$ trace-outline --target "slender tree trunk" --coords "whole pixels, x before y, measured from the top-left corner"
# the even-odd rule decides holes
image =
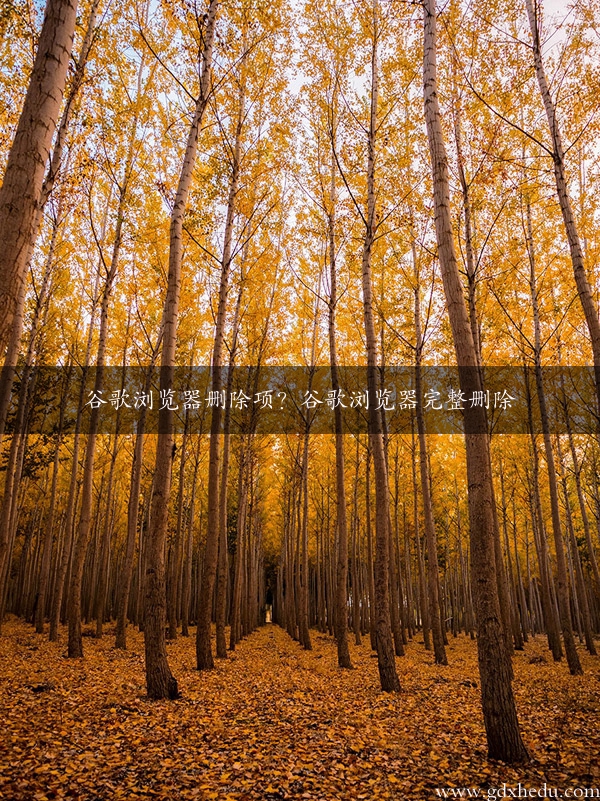
[[[71,381],[72,365],[69,365],[62,394],[57,435],[55,454],[54,458],[48,515],[46,522],[43,540],[41,564],[38,587],[38,594],[35,619],[36,632],[43,635],[46,612],[48,607],[47,598],[50,579],[52,551],[55,523],[58,476],[60,465],[60,455],[63,438],[63,431],[66,402]]]
[[[592,633],[591,618],[581,561],[574,530],[572,513],[562,452],[559,435],[556,439],[558,460],[566,514],[568,538],[572,557],[574,575],[571,579],[572,586],[575,586],[574,596],[577,600],[580,612],[586,647],[590,655],[597,655]]]
[[[50,615],[49,640],[54,642],[58,641],[58,633],[63,597],[68,584],[67,580],[69,568],[71,561],[74,530],[74,524],[77,501],[79,466],[79,454],[81,435],[82,413],[85,396],[86,379],[91,355],[92,339],[99,294],[99,284],[100,274],[98,271],[94,291],[90,322],[89,326],[77,408],[78,409],[73,440],[73,454],[67,507],[63,526],[64,532],[63,550],[59,558],[59,564],[50,609]]]
[[[110,543],[113,530],[113,521],[111,513],[111,508],[113,504],[113,488],[120,433],[120,407],[117,411],[116,429],[114,437],[106,491],[107,504],[103,530],[99,564],[99,572],[96,593],[95,615],[96,619],[96,638],[100,639],[103,635],[103,626],[105,613],[108,582],[108,573],[110,562]]]
[[[533,52],[536,75],[548,122],[552,143],[552,154],[555,180],[558,198],[564,223],[577,290],[590,336],[594,362],[596,391],[600,411],[600,322],[585,268],[583,253],[569,194],[565,166],[565,155],[555,107],[548,86],[543,62],[540,37],[539,0],[525,0],[526,7],[533,43]]]
[[[505,640],[499,601],[494,548],[493,486],[490,468],[489,441],[483,409],[474,406],[465,410],[465,437],[471,535],[471,565],[478,633],[478,649],[482,704],[490,757],[512,763],[518,763],[529,759],[520,734],[511,681],[512,670]],[[457,360],[461,390],[467,398],[482,390],[477,355],[463,293],[455,250],[450,209],[448,166],[437,95],[436,58],[436,15],[435,0],[424,0],[424,94],[425,116],[432,167],[436,236],[444,289]]]
[[[147,407],[144,403],[140,410],[137,426],[131,472],[127,519],[127,534],[125,556],[117,597],[116,628],[115,648],[126,650],[126,638],[127,614],[133,573],[135,550],[137,535],[141,486]],[[154,350],[152,361],[146,373],[143,395],[147,397],[150,391],[152,374],[160,343],[160,336],[157,345]]]
[[[39,329],[43,324],[48,307],[47,303],[51,289],[51,281],[57,235],[61,216],[61,205],[60,203],[55,220],[48,254],[45,263],[43,275],[28,336],[28,344],[21,376],[21,385],[18,396],[16,421],[8,455],[2,501],[0,508],[0,597],[6,597],[9,569],[14,533],[11,527],[11,520],[14,515],[15,499],[18,493],[20,477],[18,453],[24,444],[28,416],[27,411],[31,395],[31,381]],[[3,616],[3,607],[0,611],[0,626]]]
[[[301,484],[300,501],[298,513],[297,566],[297,598],[298,608],[297,613],[299,641],[306,650],[312,650],[309,628],[309,595],[308,591],[309,577],[308,546],[308,515],[309,511],[308,496],[309,452],[310,426],[310,413],[307,409],[307,415],[303,440],[301,468]],[[309,382],[309,394],[312,390],[312,378]],[[315,333],[317,316],[315,308]]]
[[[246,527],[246,520],[248,489],[248,465],[250,458],[251,441],[249,436],[247,442],[241,444],[237,486],[238,510],[236,532],[236,545],[233,588],[232,594],[231,609],[230,650],[234,651],[236,643],[241,639],[242,570],[243,564],[243,540]],[[289,567],[290,556],[288,551],[285,562],[287,568],[286,583],[286,620],[289,619],[292,590],[291,571]],[[288,536],[293,529],[288,528]],[[284,545],[288,543],[284,536]]]
[[[146,547],[144,630],[147,690],[149,697],[155,699],[174,698],[178,697],[178,687],[167,660],[165,637],[166,613],[165,580],[165,545],[167,530],[173,454],[173,410],[166,403],[159,413],[159,429],[152,499],[151,520]],[[201,58],[200,91],[188,137],[183,165],[171,217],[170,232],[169,269],[166,300],[163,315],[163,341],[160,388],[165,393],[172,389],[174,371],[183,248],[183,223],[196,157],[200,125],[209,99],[214,31],[218,0],[211,0],[206,17]]]
[[[578,457],[574,439],[567,406],[565,404],[566,416],[566,424],[569,443],[569,447],[573,464],[573,471],[574,475],[580,512],[584,530],[587,551],[594,579],[596,593],[600,598],[600,573],[594,547],[592,540],[588,514],[581,481],[581,465]]]
[[[91,409],[84,465],[81,508],[74,549],[68,599],[68,619],[69,627],[68,654],[69,658],[83,658],[83,645],[81,629],[82,584],[85,562],[91,527],[93,485],[96,445],[100,414],[100,402]],[[110,269],[107,276],[102,296],[100,315],[100,324],[93,396],[101,397],[103,389],[105,354],[108,329],[108,307],[117,268],[120,243],[120,217],[117,224],[117,229]]]
[[[429,614],[434,650],[434,659],[436,664],[448,665],[448,661],[445,649],[441,621],[439,591],[438,587],[439,573],[437,542],[433,513],[433,506],[431,497],[426,435],[422,401],[421,372],[421,364],[423,341],[421,326],[419,287],[417,280],[414,296],[415,330],[416,337],[415,358],[416,415],[418,432],[420,473],[425,523],[425,536],[427,552],[427,570]]]
[[[84,567],[90,532],[92,504],[92,495],[95,461],[96,441],[101,407],[98,399],[91,412],[83,476],[82,502],[77,535],[75,543],[68,601],[69,639],[68,651],[70,658],[83,658],[83,645],[81,631],[81,595]],[[93,393],[96,400],[102,395],[103,389],[105,354],[108,331],[108,307],[116,277],[122,243],[122,230],[129,183],[133,161],[135,127],[134,121],[128,147],[122,182],[120,186],[113,246],[110,264],[107,269],[101,253],[98,269],[105,268],[107,273],[100,308],[100,323],[94,388]],[[107,212],[110,198],[107,204]]]
[[[10,151],[0,193],[0,241],[2,245],[0,253],[0,357],[4,357],[9,342],[11,330],[23,291],[28,256],[32,241],[37,232],[33,230],[36,213],[40,200],[45,171],[63,97],[75,27],[77,3],[73,0],[49,0],[46,10],[28,89],[14,139]]]
[[[208,498],[208,513],[206,543],[199,599],[196,647],[197,669],[202,670],[215,668],[211,645],[211,626],[214,590],[218,561],[220,518],[219,511],[220,471],[221,407],[220,398],[222,390],[222,360],[229,279],[231,266],[234,218],[240,171],[240,162],[244,114],[244,66],[242,62],[238,101],[238,113],[227,207],[221,273],[212,362],[212,383],[211,390],[216,401],[212,408],[209,455]]]
[[[413,515],[419,587],[419,603],[422,629],[424,640],[424,645],[426,650],[431,650],[431,631],[429,607],[426,589],[425,574],[425,566],[421,546],[421,538],[419,521],[418,494],[416,456],[417,448],[413,431],[411,455],[413,494]]]
[[[183,535],[184,496],[185,486],[185,473],[187,454],[189,422],[189,407],[185,413],[184,430],[181,442],[181,449],[177,495],[177,520],[171,543],[169,564],[169,580],[167,586],[167,605],[168,639],[173,640],[177,639],[178,601],[180,590],[183,545],[182,541]]]
[[[201,438],[198,438],[197,449],[195,457],[191,494],[187,524],[186,541],[182,586],[182,636],[189,637],[189,632],[190,616],[192,593],[193,559],[193,550],[196,504],[196,492],[200,457],[199,450]]]
[[[352,668],[348,645],[348,613],[347,609],[348,559],[348,533],[346,505],[343,420],[341,403],[336,403],[334,410],[336,471],[336,516],[338,539],[336,577],[335,627],[337,647],[338,665],[342,668]],[[336,221],[336,197],[335,174],[332,162],[330,196],[330,210],[327,218],[329,239],[328,243],[330,280],[329,313],[329,342],[332,390],[336,399],[341,393],[338,371],[336,336],[337,280],[335,225]],[[332,149],[336,142],[332,137]]]
[[[562,657],[562,648],[560,640],[559,626],[552,598],[551,585],[553,581],[549,566],[548,547],[543,515],[539,485],[539,458],[536,437],[534,432],[532,412],[532,399],[529,389],[528,376],[526,372],[526,392],[530,433],[532,449],[532,472],[530,500],[532,513],[531,517],[534,530],[534,536],[540,573],[541,589],[541,602],[545,628],[549,647],[553,655],[554,661],[560,661]]]
[[[229,432],[231,412],[231,404],[228,404],[225,414],[224,425],[223,448],[219,505],[219,544],[216,599],[216,658],[227,659],[227,648],[225,632],[227,597],[228,561],[229,563],[228,548],[227,527],[229,462],[231,441]],[[242,272],[240,282],[234,315],[232,330],[232,339],[226,389],[226,397],[230,398],[233,386],[233,377],[239,325],[241,304],[244,285],[244,277]]]
[[[359,529],[358,508],[358,490],[359,468],[359,449],[360,445],[358,435],[356,438],[356,460],[354,478],[353,507],[352,518],[352,565],[351,570],[352,592],[352,624],[355,642],[357,646],[361,645],[361,627],[360,622],[361,600],[361,596],[359,584],[359,554],[358,533]]]
[[[526,241],[530,267],[530,287],[534,324],[534,369],[546,459],[550,494],[551,515],[557,566],[557,597],[559,609],[559,615],[567,660],[571,674],[580,676],[583,672],[577,652],[573,634],[569,600],[569,588],[559,505],[557,477],[551,440],[545,392],[543,382],[541,359],[541,334],[537,284],[536,279],[530,204],[527,200],[527,224]]]
[[[400,691],[400,685],[396,669],[394,647],[391,629],[389,595],[389,490],[384,448],[383,428],[381,414],[376,401],[379,388],[377,342],[374,319],[371,268],[372,251],[376,233],[375,148],[377,129],[378,82],[378,2],[374,0],[372,22],[371,84],[370,117],[368,142],[367,201],[366,228],[362,254],[362,282],[367,362],[367,382],[369,397],[369,439],[372,452],[376,494],[375,523],[376,552],[375,557],[375,635],[380,683],[383,691]]]

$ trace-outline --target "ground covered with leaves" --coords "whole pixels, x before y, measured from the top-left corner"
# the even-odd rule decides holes
[[[183,696],[175,702],[150,702],[145,698],[142,636],[131,630],[128,652],[114,650],[112,637],[85,640],[85,660],[64,659],[64,646],[49,643],[22,622],[8,621],[0,641],[0,798],[10,801],[54,799],[229,799],[274,801],[278,799],[427,799],[440,797],[435,788],[517,786],[600,787],[600,661],[582,655],[586,674],[571,678],[565,663],[553,664],[541,636],[515,656],[515,688],[524,737],[533,757],[531,764],[517,769],[487,760],[479,694],[475,644],[465,637],[450,640],[448,668],[435,666],[420,642],[409,644],[406,657],[396,660],[403,692],[392,696],[379,691],[376,661],[367,643],[350,647],[355,670],[337,669],[335,644],[330,637],[313,632],[313,651],[305,651],[277,626],[267,625],[252,635],[210,673],[195,671],[194,638],[180,638],[168,646],[171,666]]]

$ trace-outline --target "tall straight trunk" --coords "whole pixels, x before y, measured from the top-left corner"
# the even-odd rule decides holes
[[[228,404],[225,411],[222,462],[220,482],[219,513],[219,539],[216,602],[216,652],[217,658],[223,659],[227,658],[227,648],[225,632],[227,596],[228,560],[227,525],[228,487],[230,452],[230,429],[231,404]],[[240,277],[240,282],[234,315],[231,346],[226,389],[226,397],[230,399],[233,386],[233,379],[234,367],[240,318],[240,313],[244,284],[243,272]]]
[[[390,593],[391,621],[395,652],[396,656],[405,656],[404,645],[406,641],[403,610],[403,592],[401,571],[398,564],[398,533],[399,529],[398,514],[398,491],[399,487],[398,476],[398,456],[397,449],[395,454],[394,477],[395,488],[394,497],[394,518],[393,527],[390,519],[389,526],[390,566]]]
[[[73,556],[73,561],[68,601],[69,637],[68,653],[70,658],[81,658],[83,654],[83,645],[81,631],[81,592],[85,560],[90,533],[93,483],[95,464],[96,441],[100,414],[100,403],[97,402],[96,408],[92,408],[88,436],[84,466],[81,509]],[[103,392],[105,354],[108,331],[108,308],[117,272],[122,241],[125,206],[127,199],[134,157],[135,134],[138,119],[134,119],[129,139],[122,180],[119,191],[113,247],[110,264],[107,269],[101,253],[98,270],[103,266],[107,273],[100,306],[100,321],[94,390],[94,396],[98,398]],[[107,202],[107,214],[110,199]]]
[[[404,502],[403,507],[404,552],[404,571],[406,591],[406,622],[408,637],[411,641],[415,633],[415,609],[413,579],[412,557],[409,532],[410,528],[407,520],[408,519],[406,505]],[[402,572],[402,561],[400,558],[399,569]]]
[[[555,661],[560,661],[562,657],[562,646],[560,641],[559,624],[552,598],[551,586],[553,579],[550,569],[547,538],[545,529],[539,484],[539,457],[537,443],[533,425],[532,408],[532,400],[526,372],[526,394],[532,451],[532,472],[530,500],[532,513],[531,517],[534,530],[534,537],[539,566],[541,586],[541,602],[545,628],[549,647]]]
[[[415,334],[416,338],[415,359],[416,414],[419,446],[419,461],[425,525],[425,535],[427,554],[427,573],[429,616],[433,641],[435,664],[448,665],[441,622],[439,591],[438,585],[439,577],[438,551],[432,504],[425,424],[422,402],[421,369],[423,342],[421,326],[420,297],[420,287],[417,279],[414,298]]]
[[[457,103],[454,115],[454,128],[458,171],[462,192],[464,216],[464,228],[467,286],[467,301],[470,326],[479,367],[482,368],[482,358],[480,329],[477,313],[477,265],[475,259],[473,239],[473,211],[471,201],[470,184],[467,178],[462,148],[462,135],[459,104]],[[494,497],[493,511],[496,518],[494,524],[495,536],[495,557],[499,599],[507,646],[511,655],[513,651],[513,613],[510,602],[510,596],[500,537],[500,533],[497,517],[497,508]],[[490,462],[490,472],[493,476],[492,466]],[[494,493],[493,481],[491,489]],[[483,384],[483,375],[480,380]]]
[[[245,83],[243,58],[242,60],[238,104],[238,113],[232,159],[232,168],[229,186],[218,302],[212,358],[212,378],[211,389],[216,402],[212,409],[209,451],[208,500],[208,514],[205,551],[199,599],[196,645],[197,670],[213,669],[214,665],[211,643],[211,626],[214,590],[218,560],[220,517],[219,513],[220,471],[221,408],[220,397],[222,389],[222,364],[228,289],[232,257],[233,231],[240,170],[240,162],[244,114]]]
[[[572,586],[576,587],[573,594],[578,603],[580,611],[586,647],[590,654],[596,656],[597,654],[593,638],[590,611],[581,560],[574,530],[572,511],[561,445],[559,435],[556,439],[558,460],[567,522],[568,542],[570,546],[574,571],[572,578]]]
[[[115,647],[119,649],[126,649],[126,632],[128,605],[133,575],[135,548],[137,535],[145,436],[144,436],[147,413],[147,407],[145,403],[141,407],[136,429],[134,451],[131,469],[130,487],[127,516],[127,532],[124,562],[120,581],[117,592],[116,607],[116,630]],[[162,338],[162,329],[160,330],[156,346],[153,350],[151,361],[146,373],[143,394],[147,398],[151,388],[152,375],[158,355]],[[144,59],[142,54],[137,77],[137,99],[141,97],[144,69]],[[128,158],[132,161],[134,136],[132,136]],[[137,127],[137,121],[138,117],[136,112],[132,128],[134,134]]]
[[[180,595],[181,574],[183,550],[184,510],[185,474],[189,433],[189,408],[185,412],[184,429],[182,437],[177,496],[177,520],[171,543],[169,564],[169,579],[167,587],[167,606],[168,636],[169,640],[175,640],[177,636],[178,608],[178,599]]]
[[[541,359],[541,332],[532,229],[530,204],[527,200],[526,241],[530,270],[530,288],[534,326],[534,368],[547,468],[550,494],[551,516],[557,567],[557,580],[556,587],[560,621],[567,660],[571,674],[582,675],[582,670],[573,635],[569,598],[569,587],[559,504],[557,476],[551,439],[545,393],[543,382]]]
[[[297,600],[298,608],[297,613],[299,641],[306,650],[312,650],[309,628],[309,593],[308,589],[309,579],[308,544],[308,516],[309,512],[308,493],[309,458],[310,424],[310,417],[308,412],[303,440],[301,468],[301,482],[300,503],[298,514],[297,567]]]
[[[473,640],[475,637],[475,624],[471,588],[469,580],[468,559],[463,553],[462,538],[462,523],[459,498],[458,484],[455,476],[455,487],[456,509],[458,549],[461,571],[462,581],[464,589],[465,615],[465,628]]]
[[[304,422],[304,429],[302,441],[302,455],[300,465],[300,490],[298,516],[297,561],[296,583],[298,633],[300,642],[306,650],[312,650],[309,628],[309,590],[308,529],[309,507],[308,489],[309,467],[309,448],[312,419],[311,410],[307,407]],[[307,396],[310,397],[312,393],[317,340],[319,302],[321,283],[321,275],[319,275],[313,315],[313,328],[311,342],[311,350]],[[327,609],[331,610],[331,604],[327,603]]]
[[[288,500],[288,513],[286,517],[287,523],[285,540],[286,590],[286,630],[292,638],[297,639],[296,601],[295,578],[296,565],[294,559],[294,533],[296,529],[297,494],[299,490],[297,478],[297,471],[293,468],[291,476],[291,485]],[[236,568],[238,557],[236,548]],[[298,459],[298,453],[294,459]]]
[[[465,247],[467,282],[467,297],[470,326],[478,359],[481,365],[481,347],[476,303],[477,275],[473,244],[473,229],[470,187],[466,174],[462,146],[462,132],[460,114],[457,102],[454,117],[454,129],[456,148],[457,164],[463,201]]]
[[[565,403],[565,409],[566,425],[569,443],[569,447],[573,464],[573,470],[575,481],[580,512],[583,526],[588,557],[591,566],[594,579],[596,596],[600,597],[600,573],[594,547],[592,540],[588,514],[581,480],[581,466],[576,449],[567,405]]]
[[[371,88],[369,132],[368,137],[367,196],[366,229],[362,252],[362,283],[367,361],[367,384],[369,396],[369,438],[372,454],[375,479],[375,537],[376,541],[374,601],[375,605],[375,635],[380,683],[383,691],[400,691],[400,685],[396,669],[394,646],[391,629],[389,594],[389,491],[384,446],[383,427],[381,414],[376,404],[377,392],[379,388],[377,342],[374,317],[371,269],[372,251],[376,233],[375,152],[377,128],[378,82],[378,40],[379,36],[378,1],[374,0],[372,10]]]
[[[578,296],[581,304],[590,336],[594,362],[595,381],[598,405],[600,411],[600,321],[586,272],[582,248],[569,194],[565,165],[565,155],[555,106],[550,93],[543,63],[540,36],[540,27],[541,21],[538,15],[541,0],[525,0],[526,8],[532,37],[534,62],[537,80],[548,122],[552,143],[552,156],[556,188],[566,233]]]
[[[125,553],[125,558],[117,595],[116,614],[116,632],[115,647],[119,649],[126,649],[126,637],[127,615],[133,573],[135,549],[137,536],[141,488],[147,407],[144,403],[141,408],[136,428],[134,450],[132,462],[127,517],[127,533]],[[153,352],[152,360],[147,370],[143,393],[146,397],[150,391],[153,370],[162,337],[159,337],[157,345]]]
[[[69,658],[83,658],[83,645],[81,627],[82,584],[85,561],[91,528],[93,481],[94,475],[96,444],[101,409],[99,402],[91,411],[84,465],[81,508],[74,549],[68,600],[68,621],[69,625],[68,654]],[[100,397],[103,391],[104,368],[106,344],[108,332],[108,309],[117,267],[120,236],[115,242],[111,264],[106,280],[102,296],[94,389],[94,395]]]
[[[117,500],[113,498],[113,486],[115,478],[115,471],[118,452],[121,426],[122,406],[118,407],[116,416],[114,437],[109,470],[106,493],[107,502],[100,554],[100,565],[99,576],[96,588],[95,610],[96,622],[96,638],[102,638],[108,587],[108,575],[110,564],[110,543],[114,525],[114,515],[111,515],[111,508]],[[125,336],[122,364],[125,365],[127,360],[127,341],[129,337],[129,319]],[[125,372],[123,369],[120,391],[122,397],[125,383]]]
[[[513,545],[514,550],[518,585],[520,616],[524,642],[528,642],[528,634],[533,634],[533,630],[531,622],[531,617],[525,591],[517,542],[517,525],[516,502],[515,496],[513,494],[513,508],[512,523]],[[528,536],[526,532],[526,550],[528,550]]]
[[[117,411],[116,427],[114,437],[106,491],[106,512],[103,529],[99,565],[99,572],[96,590],[96,601],[95,605],[96,627],[95,637],[99,639],[103,637],[103,626],[105,613],[108,582],[108,573],[110,561],[110,543],[113,530],[113,521],[111,513],[111,508],[113,504],[113,487],[115,475],[115,469],[119,445],[120,431],[120,415],[121,407]]]
[[[12,327],[22,296],[28,256],[32,240],[37,232],[33,230],[51,145],[62,102],[75,29],[77,4],[75,0],[48,0],[37,51],[22,111],[9,155],[0,193],[0,240],[2,247],[0,254],[0,358],[4,357],[9,341]]]
[[[42,220],[44,208],[51,194],[61,167],[62,157],[72,112],[78,94],[83,82],[87,61],[93,45],[99,0],[94,0],[89,10],[86,30],[79,54],[76,59],[76,69],[70,81],[67,95],[54,141],[54,147],[41,189],[39,200],[36,205],[31,226],[31,234],[26,245],[26,253],[20,257],[25,266],[29,265]],[[3,437],[14,377],[14,373],[23,326],[23,315],[26,284],[23,280],[14,317],[0,385],[0,443]],[[0,359],[3,352],[0,348]]]
[[[167,530],[173,454],[173,411],[168,403],[159,412],[159,429],[152,495],[151,521],[146,546],[144,629],[146,674],[148,696],[153,699],[176,698],[178,694],[177,682],[172,674],[167,660],[165,636],[166,612],[165,581],[165,545]],[[187,140],[185,154],[170,222],[169,266],[167,292],[163,314],[163,340],[160,387],[165,392],[172,389],[174,372],[183,249],[183,222],[196,158],[200,125],[210,96],[213,41],[218,0],[211,0],[205,20],[201,65],[200,90]]]
[[[230,649],[234,651],[236,643],[241,639],[242,570],[243,564],[243,541],[246,523],[249,471],[248,466],[251,456],[251,441],[249,436],[246,442],[242,441],[240,445],[240,457],[238,469],[237,491],[238,505],[236,532],[236,545],[234,575],[231,608]],[[285,563],[287,568],[286,585],[286,620],[289,619],[291,599],[291,586],[289,562],[290,558],[288,552]],[[293,529],[287,528],[288,537]],[[288,538],[283,538],[286,545]],[[290,503],[293,507],[293,498]]]
[[[77,503],[79,464],[79,452],[80,448],[82,419],[81,411],[84,405],[86,381],[91,354],[92,344],[92,339],[99,296],[99,288],[100,274],[98,270],[95,285],[83,367],[77,407],[78,411],[73,439],[73,451],[70,483],[66,510],[63,525],[64,535],[62,552],[59,556],[57,573],[54,586],[50,609],[49,640],[54,642],[58,641],[58,633],[62,604],[68,582],[68,573],[71,562],[75,514]]]
[[[55,454],[53,463],[52,478],[48,514],[46,521],[42,547],[42,553],[38,587],[38,594],[35,618],[36,632],[43,635],[46,612],[48,607],[47,598],[50,581],[51,563],[56,513],[56,508],[58,476],[60,465],[60,455],[63,439],[64,418],[66,409],[66,404],[71,381],[72,365],[69,365],[62,394],[59,416]]]
[[[412,476],[413,492],[413,521],[415,537],[416,553],[418,572],[419,594],[419,603],[421,619],[421,624],[424,641],[425,650],[431,650],[431,633],[430,616],[428,600],[426,589],[425,574],[425,566],[421,546],[421,537],[420,533],[416,456],[417,448],[413,431],[413,437],[411,453]]]
[[[343,420],[341,403],[336,403],[334,411],[336,473],[336,518],[338,538],[336,573],[336,595],[334,619],[338,661],[339,667],[351,669],[352,665],[349,652],[348,639],[347,587],[348,581],[348,532],[346,502]],[[339,379],[336,340],[337,277],[335,228],[336,222],[336,195],[335,176],[332,159],[330,198],[330,208],[327,220],[329,240],[328,244],[329,258],[330,286],[328,326],[330,358],[331,382],[334,397],[337,398],[341,392]],[[332,139],[332,149],[336,142]]]
[[[356,457],[354,478],[353,506],[351,527],[352,533],[352,559],[351,572],[352,594],[352,626],[356,645],[361,645],[361,628],[360,624],[361,594],[359,584],[359,554],[358,533],[359,529],[358,506],[358,490],[359,468],[360,463],[359,456],[359,449],[360,445],[358,435],[356,438]]]
[[[509,586],[509,594],[511,617],[511,623],[514,641],[515,650],[523,650],[523,637],[521,627],[517,613],[518,603],[516,597],[516,587],[514,579],[508,532],[508,516],[505,489],[503,465],[501,460],[500,466],[501,501],[502,519],[502,527],[508,567]]]
[[[194,466],[192,485],[187,524],[186,541],[182,586],[182,636],[189,637],[190,614],[192,594],[193,558],[193,548],[195,521],[196,505],[196,492],[198,475],[198,471],[200,460],[200,446],[201,438],[198,437]]]
[[[16,419],[6,467],[6,474],[0,511],[0,589],[0,596],[5,597],[11,550],[8,545],[13,535],[10,524],[15,498],[19,487],[20,474],[17,468],[19,450],[22,446],[27,417],[27,407],[31,396],[30,383],[35,358],[36,346],[39,331],[43,324],[47,312],[58,230],[61,219],[61,205],[60,202],[54,222],[48,255],[45,261],[44,270],[28,335],[28,344],[21,375],[21,384],[18,396]]]
[[[367,452],[365,476],[365,521],[367,552],[367,563],[365,567],[368,572],[367,579],[368,608],[369,616],[369,625],[368,629],[370,638],[370,645],[372,650],[376,650],[376,635],[375,604],[374,595],[375,597],[374,569],[372,526],[371,511],[372,507],[371,502],[371,450],[369,446]]]
[[[528,755],[520,734],[511,680],[512,671],[505,639],[498,594],[494,540],[497,535],[492,507],[494,502],[486,419],[483,409],[475,406],[465,410],[465,435],[469,504],[472,583],[478,632],[478,650],[482,705],[490,758],[516,763],[528,760]],[[437,94],[436,55],[436,13],[435,0],[424,0],[424,106],[432,169],[436,238],[446,300],[459,372],[460,387],[466,398],[482,390],[478,360],[460,278],[453,236],[448,175],[448,160],[445,148]]]

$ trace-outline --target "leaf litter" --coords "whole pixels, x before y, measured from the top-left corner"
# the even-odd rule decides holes
[[[362,646],[350,645],[354,669],[348,672],[337,667],[335,643],[330,637],[313,631],[313,651],[305,651],[280,628],[268,624],[242,641],[227,660],[217,660],[215,671],[199,672],[195,669],[194,639],[180,637],[168,645],[169,660],[183,696],[178,701],[150,702],[145,696],[142,634],[132,629],[128,633],[129,651],[115,650],[112,637],[86,638],[84,660],[65,660],[63,646],[48,642],[21,621],[9,620],[0,641],[0,712],[4,727],[0,743],[0,798],[12,801],[143,799],[174,801],[314,799],[344,801],[436,798],[435,787],[547,786],[558,788],[600,786],[599,661],[582,653],[585,676],[571,677],[565,663],[553,664],[541,635],[515,655],[515,690],[524,740],[533,758],[529,765],[514,767],[487,760],[479,693],[475,643],[463,636],[449,640],[449,666],[436,666],[420,642],[409,643],[406,657],[396,660],[403,692],[389,695],[379,690],[376,662],[366,640]]]

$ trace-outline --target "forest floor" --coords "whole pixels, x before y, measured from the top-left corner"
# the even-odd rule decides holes
[[[312,799],[355,801],[362,799],[434,799],[444,796],[440,789],[481,787],[480,798],[496,797],[504,786],[538,788],[600,787],[600,661],[581,653],[586,674],[571,678],[565,663],[554,664],[540,637],[515,656],[515,689],[524,739],[534,759],[529,765],[515,768],[487,760],[479,694],[475,644],[465,637],[449,640],[447,668],[432,665],[432,656],[416,641],[397,662],[403,692],[394,696],[379,691],[377,665],[366,639],[360,647],[350,645],[354,671],[338,670],[333,639],[312,631],[313,651],[305,651],[277,626],[266,625],[239,644],[235,652],[208,674],[195,671],[194,638],[180,638],[167,646],[172,670],[179,682],[181,700],[150,703],[145,697],[142,636],[130,628],[128,652],[114,650],[114,637],[84,638],[85,660],[75,662],[64,658],[65,646],[49,643],[23,622],[7,621],[0,642],[0,798],[4,801],[38,801],[61,798],[81,799],[241,800]]]

